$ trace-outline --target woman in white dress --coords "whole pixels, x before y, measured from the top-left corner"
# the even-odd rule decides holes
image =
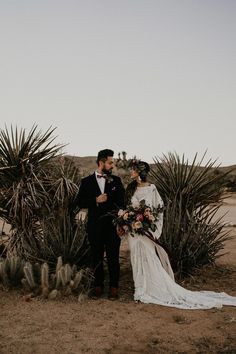
[[[129,234],[128,238],[133,276],[135,288],[134,299],[144,303],[150,303],[179,308],[186,309],[207,309],[224,305],[236,306],[236,297],[230,296],[223,292],[218,293],[207,291],[191,291],[182,287],[175,282],[173,273],[168,256],[163,248],[146,236],[135,235],[133,236]],[[131,171],[132,182],[128,186],[126,191],[127,203],[136,206],[141,200],[145,200],[145,204],[154,207],[163,206],[163,202],[154,184],[147,183],[147,176],[150,170],[149,166],[146,162],[134,160]],[[161,236],[163,221],[163,213],[158,219],[156,231],[152,233],[153,239],[156,240]]]

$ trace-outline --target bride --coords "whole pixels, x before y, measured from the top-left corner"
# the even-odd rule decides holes
[[[236,297],[230,296],[223,292],[219,293],[208,291],[191,291],[182,287],[175,282],[173,273],[168,256],[162,247],[157,244],[151,239],[146,236],[135,235],[131,236],[129,233],[128,239],[134,283],[135,287],[134,300],[146,303],[150,303],[179,308],[186,309],[207,309],[224,305],[236,306]],[[132,204],[135,208],[141,200],[145,200],[145,204],[154,207],[163,206],[163,202],[154,184],[147,183],[147,176],[150,170],[148,163],[134,160],[131,171],[132,182],[127,186],[126,194],[127,204]],[[156,231],[152,233],[153,239],[156,240],[161,236],[163,221],[163,214],[161,213],[157,223],[157,227]],[[117,233],[121,236],[125,232],[119,229]]]

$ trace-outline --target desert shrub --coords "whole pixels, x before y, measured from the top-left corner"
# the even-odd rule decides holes
[[[0,217],[12,226],[12,230],[8,246],[10,251],[16,250],[18,256],[26,260],[36,262],[47,262],[51,265],[55,265],[59,256],[63,256],[63,261],[72,264],[76,264],[81,267],[86,267],[90,261],[89,248],[86,235],[85,222],[75,223],[74,217],[77,211],[74,202],[80,181],[78,168],[72,162],[61,155],[62,145],[54,144],[53,129],[49,129],[46,133],[39,132],[35,125],[27,135],[24,129],[19,130],[11,128],[10,132],[6,129],[0,131]]]
[[[229,237],[228,232],[224,228],[224,224],[221,218],[217,218],[217,213],[225,196],[226,180],[225,175],[212,173],[212,168],[215,162],[210,160],[202,167],[203,159],[196,164],[197,154],[191,164],[186,161],[183,155],[182,159],[176,154],[169,153],[161,158],[155,158],[153,167],[151,173],[154,182],[163,199],[165,205],[163,230],[160,242],[169,254],[172,266],[175,272],[180,276],[191,273],[196,269],[206,264],[213,263],[219,255],[218,251],[224,247],[224,243]]]

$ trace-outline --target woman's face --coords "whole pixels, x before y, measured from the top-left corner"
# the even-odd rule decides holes
[[[130,175],[131,179],[137,179],[139,175],[139,174],[137,170],[132,168],[130,172]]]

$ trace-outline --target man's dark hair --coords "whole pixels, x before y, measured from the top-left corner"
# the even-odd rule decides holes
[[[96,161],[98,165],[99,163],[99,161],[101,161],[105,162],[109,156],[113,157],[114,153],[115,152],[109,149],[105,149],[98,152],[97,160]]]

